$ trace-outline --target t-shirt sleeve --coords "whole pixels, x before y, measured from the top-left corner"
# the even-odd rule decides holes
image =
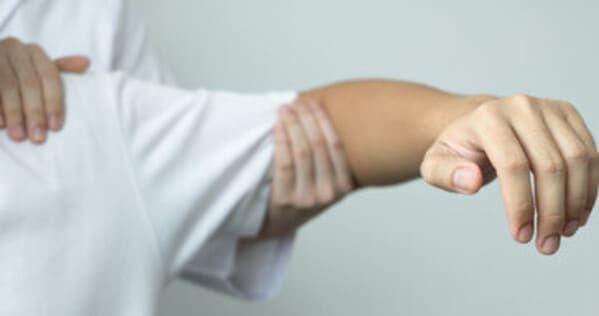
[[[121,100],[117,111],[121,121],[124,138],[143,205],[152,223],[163,254],[166,270],[166,282],[178,276],[236,296],[251,299],[267,299],[279,288],[288,258],[293,236],[275,240],[241,243],[240,238],[254,236],[260,228],[268,204],[273,154],[272,128],[277,118],[277,111],[280,106],[293,100],[297,95],[293,92],[277,92],[258,94],[242,94],[219,91],[198,90],[190,92],[129,79],[122,79],[119,88]]]

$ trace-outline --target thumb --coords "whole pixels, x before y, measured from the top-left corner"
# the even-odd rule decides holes
[[[473,194],[479,191],[483,184],[483,174],[480,168],[476,163],[456,154],[448,148],[443,148],[444,145],[438,144],[434,144],[426,154],[420,168],[421,174],[425,181],[432,185],[448,191],[457,192],[468,194]]]
[[[66,57],[59,58],[54,61],[54,64],[58,67],[59,71],[64,72],[80,73],[84,73],[89,68],[90,62],[89,58],[85,56],[68,56]]]

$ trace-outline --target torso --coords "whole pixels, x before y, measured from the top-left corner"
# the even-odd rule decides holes
[[[59,315],[63,316],[98,315],[124,316],[151,315],[163,281],[163,269],[160,255],[151,226],[140,204],[125,152],[122,146],[119,125],[111,112],[110,102],[98,80],[67,80],[64,84],[86,96],[99,96],[92,100],[67,92],[67,104],[77,104],[68,110],[68,122],[62,132],[52,136],[43,147],[26,143],[16,144],[0,132],[0,257],[0,298],[0,315]]]

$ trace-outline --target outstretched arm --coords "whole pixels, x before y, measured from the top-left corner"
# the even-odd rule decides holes
[[[455,95],[417,84],[391,81],[358,81],[334,85],[302,93],[300,99],[306,102],[322,103],[320,110],[328,112],[346,152],[353,175],[360,186],[398,183],[417,177],[420,171],[426,181],[433,185],[453,192],[474,193],[495,177],[499,177],[512,235],[518,242],[527,242],[533,237],[535,209],[538,213],[536,246],[543,254],[552,254],[559,248],[560,236],[572,236],[578,228],[586,223],[596,197],[599,178],[599,163],[593,138],[576,110],[567,102],[543,99],[520,95],[508,98],[497,98],[490,96],[467,96]],[[529,178],[530,171],[534,174],[534,195]],[[293,115],[301,116],[303,107]]]
[[[465,96],[451,94],[431,87],[409,82],[377,80],[379,81],[355,81],[336,84],[301,93],[300,99],[305,102],[316,101],[324,106],[342,141],[354,175],[359,186],[394,184],[412,179],[419,176],[418,169],[426,150],[447,124],[456,118],[472,110],[487,100],[493,99],[493,96]]]

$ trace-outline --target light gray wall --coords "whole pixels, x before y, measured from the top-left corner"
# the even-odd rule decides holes
[[[599,135],[598,101],[599,67],[599,4],[595,1],[522,1],[518,0],[484,1],[478,0],[438,1],[374,0],[367,1],[203,0],[135,0],[145,17],[162,56],[186,87],[204,86],[249,91],[277,88],[304,88],[340,79],[360,77],[384,77],[416,80],[454,91],[505,94],[520,92],[572,101],[579,107],[595,134]],[[560,254],[551,258],[539,256],[531,246],[517,245],[510,239],[497,186],[493,184],[474,197],[465,197],[434,190],[419,181],[398,187],[361,192],[332,209],[301,232],[283,291],[273,302],[249,305],[184,284],[174,284],[160,303],[160,315],[461,315],[596,315],[599,311],[599,227],[596,219],[573,239],[564,241]]]

